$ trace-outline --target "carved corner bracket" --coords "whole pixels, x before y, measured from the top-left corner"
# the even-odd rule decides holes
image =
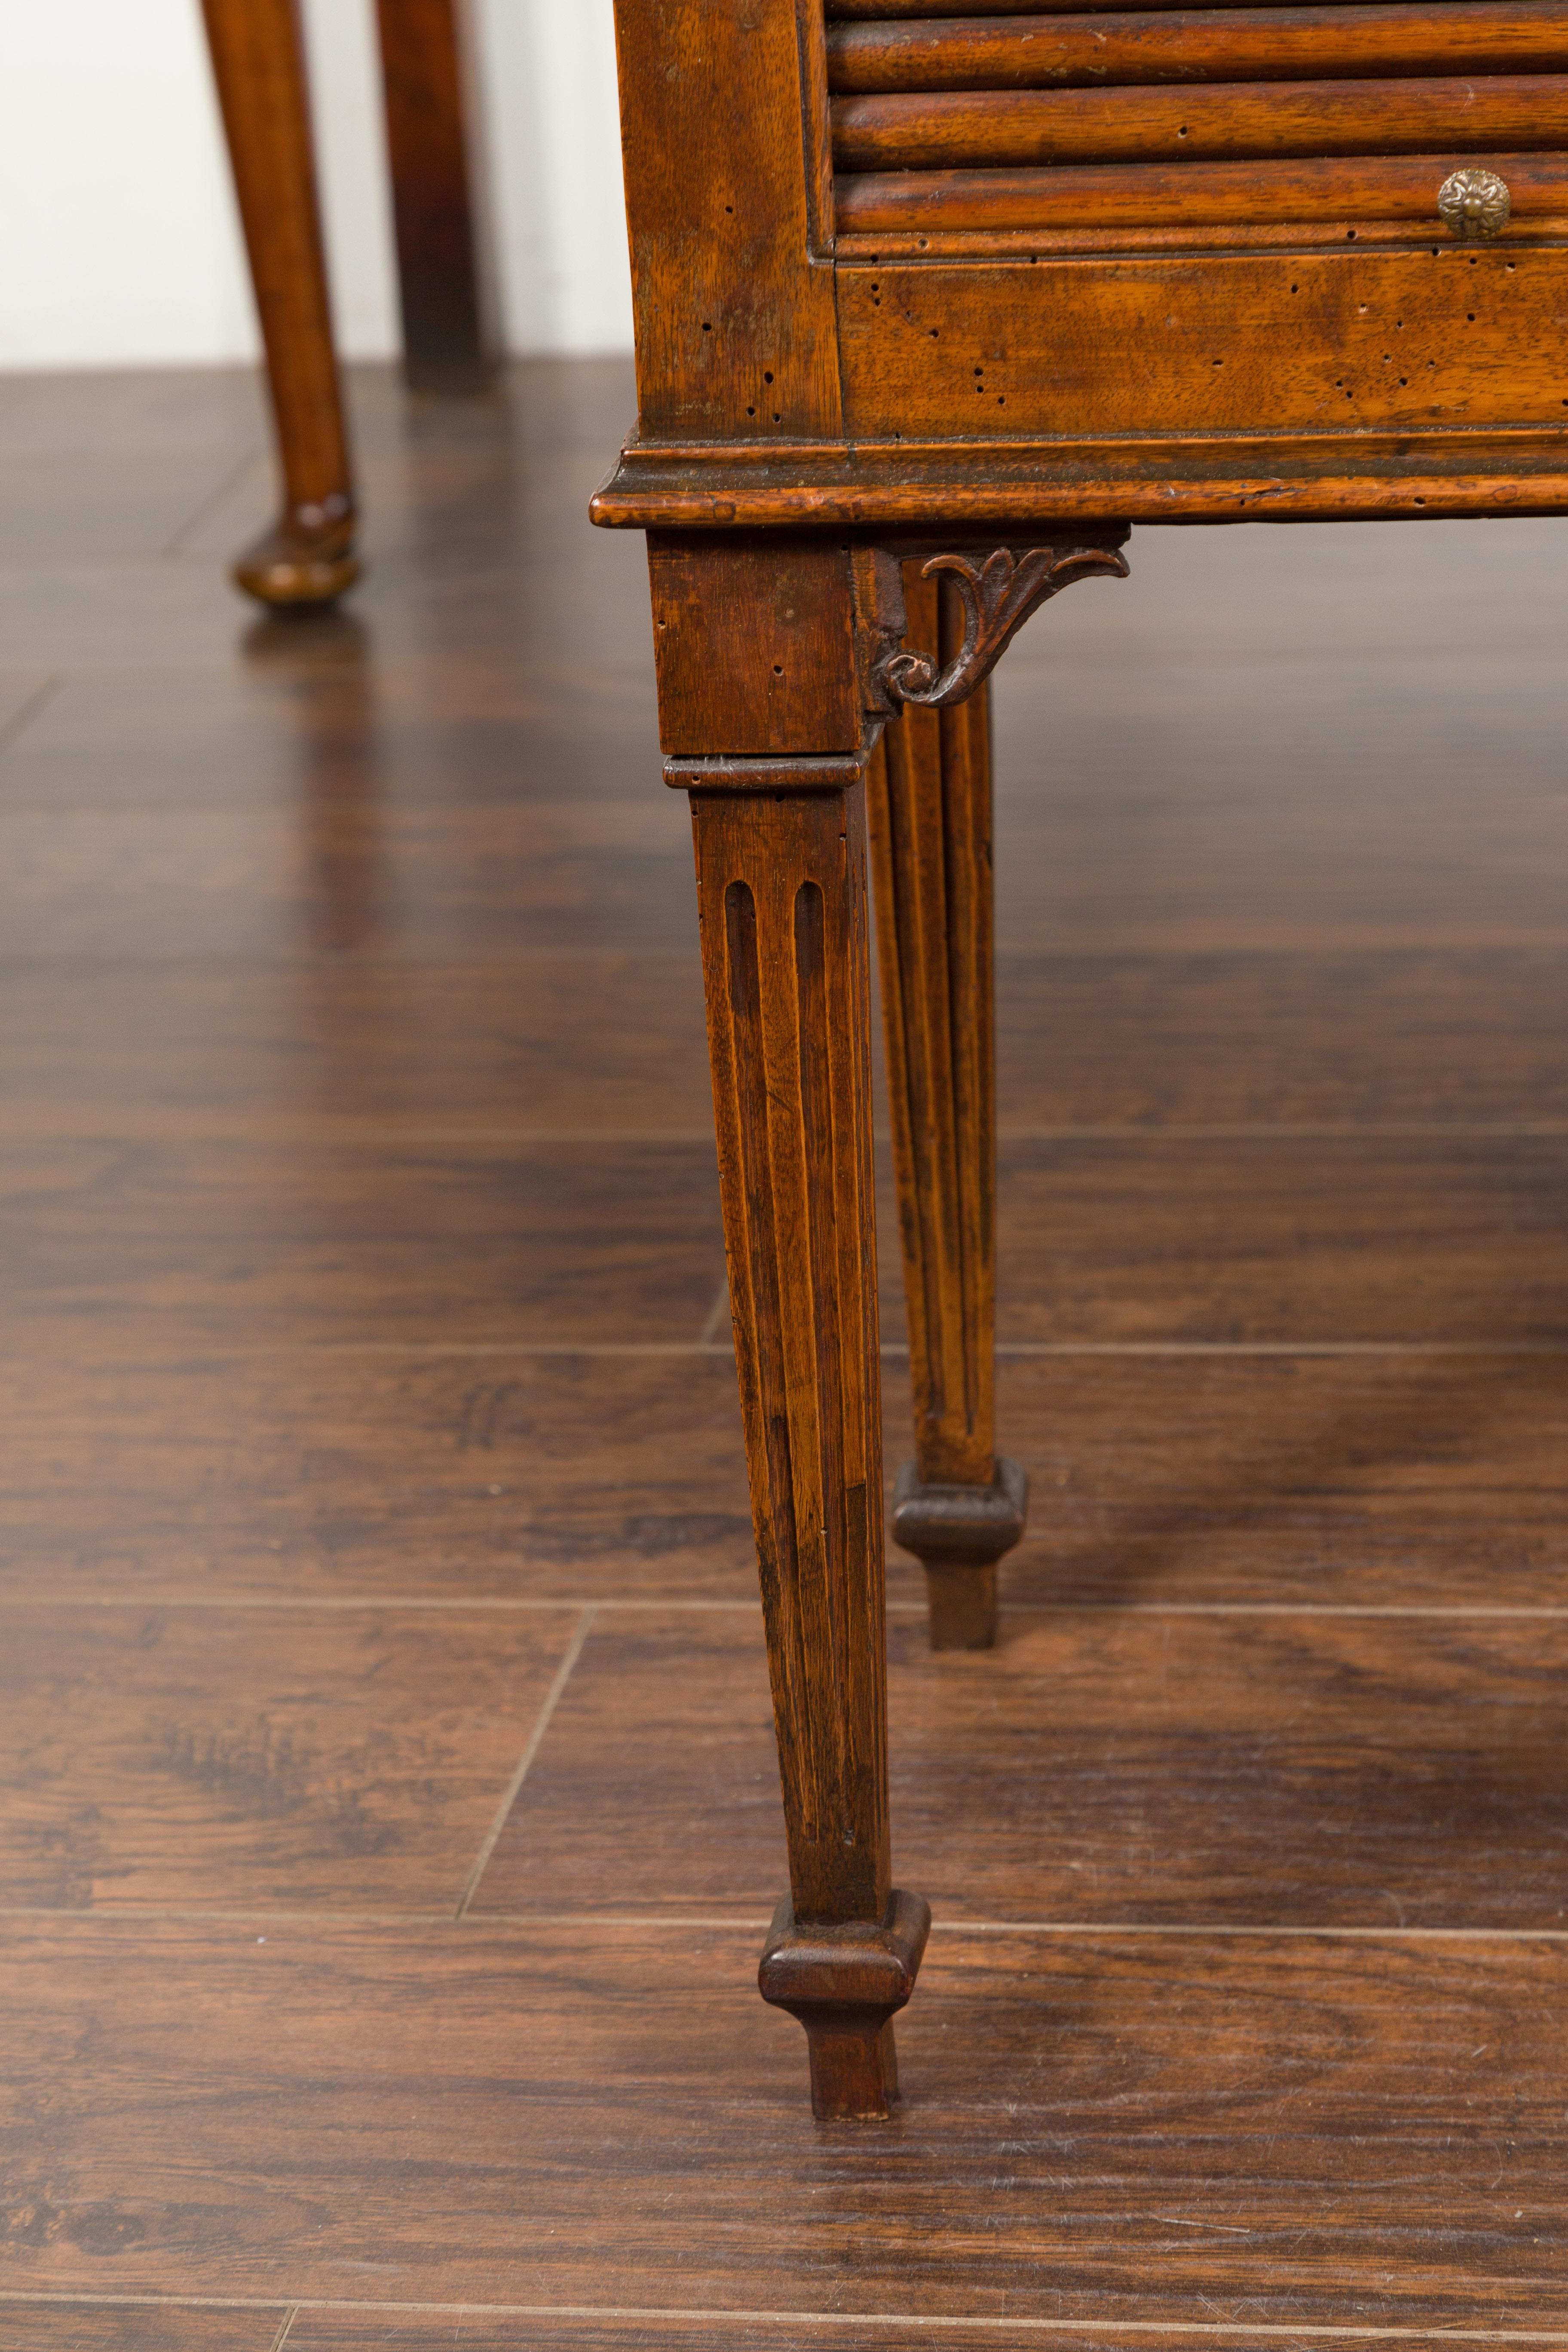
[[[944,667],[934,656],[902,646],[907,629],[900,557],[887,547],[859,551],[855,562],[868,709],[874,715],[892,718],[904,704],[940,709],[963,702],[984,682],[1016,634],[1041,604],[1078,580],[1096,576],[1127,577],[1130,566],[1121,550],[1130,533],[1126,527],[1016,551],[1003,546],[982,559],[948,551],[931,556],[921,566],[921,577],[949,573],[954,580],[964,611],[964,636],[959,651]]]

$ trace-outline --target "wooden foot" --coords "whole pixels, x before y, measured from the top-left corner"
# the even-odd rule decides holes
[[[938,1651],[985,1649],[994,1644],[997,1560],[1020,1541],[1026,1525],[1028,1484],[1026,1473],[1016,1462],[998,1458],[991,1486],[921,1484],[914,1463],[903,1466],[897,1481],[892,1525],[895,1541],[921,1560],[927,1575],[931,1648]]]
[[[655,635],[668,780],[689,790],[729,1280],[794,1898],[763,1954],[762,1989],[806,2023],[817,2112],[839,2117],[885,2115],[893,2087],[889,2016],[908,1997],[924,1934],[924,1906],[908,1896],[890,1906],[887,1770],[885,1612],[879,1345],[871,1139],[868,932],[861,703],[856,676],[849,554],[832,543],[679,540],[673,534],[651,546]]]
[[[280,521],[241,554],[232,572],[237,585],[269,607],[302,609],[331,604],[358,576],[353,554],[355,510],[321,229],[306,74],[296,0],[202,0],[261,326],[284,491]]]
[[[889,725],[868,777],[889,1087],[908,1306],[916,1424],[916,1461],[900,1472],[893,1534],[927,1566],[933,1648],[985,1648],[994,1641],[996,1561],[1024,1533],[1027,1481],[994,1456],[994,1101],[990,725],[988,686],[957,707],[939,711],[910,707]],[[910,640],[952,661],[963,641],[963,613],[956,592],[909,565],[903,577]]]
[[[798,1925],[789,1899],[781,1900],[765,1943],[758,1978],[763,1999],[796,2016],[807,2033],[814,2114],[821,2120],[886,2120],[899,2094],[892,2019],[912,1992],[930,1928],[930,1906],[919,1896],[894,1889],[881,1924],[855,1922],[830,1926]]]
[[[232,567],[232,578],[243,591],[274,610],[307,610],[332,604],[360,576],[360,565],[353,551],[353,512],[334,522],[318,507],[282,519],[242,552]]]

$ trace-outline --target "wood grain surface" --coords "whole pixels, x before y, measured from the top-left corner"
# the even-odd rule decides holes
[[[110,1905],[456,1908],[573,1634],[573,1612],[428,1615],[390,1608],[326,1613],[99,1608],[56,1615],[47,1603],[5,1609],[0,1681],[8,1730],[0,1833],[0,1906],[59,1909]]]
[[[1321,2345],[1322,2328],[1567,2332],[1559,1918],[1567,1332],[1563,1329],[1560,527],[1140,533],[1129,583],[1052,606],[996,680],[1002,1256],[997,1443],[1034,1475],[1032,1529],[1003,1570],[1002,1647],[986,1661],[923,1654],[919,1567],[891,1552],[893,1828],[900,1878],[938,1896],[939,1925],[900,2036],[906,2112],[871,2147],[811,2129],[796,2027],[757,2003],[753,1972],[783,1853],[721,1266],[684,811],[659,785],[642,550],[581,515],[634,394],[620,362],[515,369],[495,406],[412,412],[387,369],[352,377],[376,558],[357,620],[280,631],[214,600],[212,562],[262,516],[268,461],[246,371],[0,383],[0,1756],[5,1902],[68,1908],[5,1921],[0,2299],[4,2352],[353,2352],[908,2343],[1103,2345]],[[463,1927],[408,1918],[458,1905],[585,1606],[598,1611]],[[887,1454],[910,1450],[902,1360],[888,1357]],[[901,1334],[896,1251],[883,1249],[885,1334]]]
[[[1192,161],[1299,155],[1545,150],[1568,146],[1568,75],[1542,73],[1379,80],[1236,81],[1170,89],[1151,87],[942,91],[838,98],[831,105],[835,164],[849,171],[944,169],[1147,160]]]
[[[3,1486],[5,1591],[21,1599],[464,1601],[752,1601],[755,1565],[731,1358],[717,1343],[708,1354],[613,1356],[517,1350],[384,1360],[353,1351],[0,1362],[0,1409],[13,1435]],[[1561,1354],[1479,1349],[1457,1352],[1004,1356],[999,1368],[1000,1434],[1034,1477],[1037,1506],[1026,1541],[1004,1571],[1004,1598],[1015,1604],[1568,1608],[1563,1530],[1568,1387]],[[902,1363],[885,1364],[885,1458],[910,1444]],[[889,1589],[902,1606],[920,1602],[920,1570],[890,1548]]]
[[[219,1348],[238,1332],[248,1344],[420,1345],[438,1300],[447,1345],[691,1344],[703,1335],[722,1269],[710,1146],[628,1141],[609,1161],[589,1143],[169,1147],[70,1141],[18,1145],[7,1158],[0,1233],[16,1265],[9,1337],[119,1353]],[[1000,1151],[998,1340],[1005,1345],[1568,1343],[1568,1276],[1553,1275],[1568,1233],[1568,1137],[1297,1136],[1005,1139]],[[896,1265],[883,1258],[884,1340],[904,1338]]]
[[[1436,193],[1452,172],[1475,162],[1474,153],[1448,143],[1446,125],[1432,135],[1445,144],[1423,154],[1310,156],[1286,160],[1079,163],[847,172],[836,183],[837,219],[845,236],[877,240],[983,232],[1020,234],[1040,252],[1086,250],[1100,240],[1161,245],[1182,230],[1205,243],[1237,236],[1238,225],[1296,225],[1307,242],[1342,241],[1347,224],[1366,225],[1386,238],[1434,226]],[[1568,158],[1560,153],[1503,153],[1492,148],[1487,166],[1506,174],[1516,232],[1527,232],[1568,211]],[[1155,234],[1130,239],[1126,232],[1140,228]]]
[[[286,2306],[234,2310],[182,2307],[150,2298],[147,2303],[0,2301],[0,2352],[279,2352],[289,2314]]]
[[[930,1654],[918,1616],[895,1618],[889,1631],[889,1763],[900,1874],[927,1895],[938,1921],[1034,1919],[1171,1925],[1568,1929],[1568,1895],[1558,1863],[1568,1811],[1549,1761],[1564,1737],[1568,1623],[1321,1615],[1097,1612],[1005,1615],[997,1653]],[[767,1908],[783,1864],[761,1629],[752,1612],[688,1617],[610,1614],[598,1622],[479,1888],[479,1911],[718,1913],[743,1918]],[[602,1838],[626,1859],[612,1877],[595,1847]]]
[[[405,1598],[452,1605],[634,1597],[750,1599],[755,1592],[755,1561],[731,1360],[726,1345],[707,1355],[467,1349],[380,1356],[325,1349],[67,1361],[0,1360],[0,1406],[14,1434],[0,1483],[5,1593],[29,1598],[342,1601]]]
[[[1278,80],[1310,78],[1513,72],[1558,67],[1568,46],[1568,11],[1549,5],[1516,6],[1504,0],[1476,0],[1459,8],[1407,2],[1405,5],[1267,7],[1143,15],[1135,11],[1037,23],[953,15],[936,26],[904,19],[830,28],[827,38],[829,88],[837,93],[1127,85],[1151,81]]]
[[[1262,2325],[1564,2329],[1561,1947],[1539,1942],[936,1935],[901,2032],[906,2105],[888,2132],[824,2134],[801,2109],[797,2028],[755,2001],[755,1929],[285,1927],[258,1937],[251,1924],[37,1921],[9,1927],[1,1982],[9,2116],[26,2126],[8,2184],[29,2225],[12,2236],[11,2282],[35,2290],[210,2293],[692,2311],[1218,2325],[1241,2345]],[[98,2070],[71,2063],[84,2049],[113,2051]]]
[[[702,1332],[722,1269],[711,1147],[650,1142],[607,1158],[591,1144],[224,1145],[174,1147],[79,1141],[19,1145],[7,1156],[0,1198],[0,1238],[13,1269],[7,1339],[16,1347],[26,1331],[89,1349],[99,1345],[185,1349],[244,1333],[247,1344],[423,1344],[437,1314],[447,1343],[693,1341]]]

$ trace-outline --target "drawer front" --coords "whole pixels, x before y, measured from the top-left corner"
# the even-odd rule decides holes
[[[1483,430],[1568,437],[1568,247],[1465,248],[1447,243],[1407,247],[1063,258],[1041,267],[995,260],[839,263],[837,283],[846,430],[868,441],[1056,443],[1069,462],[1072,444],[1104,438],[1355,438],[1370,435],[1449,443],[1461,470],[1463,445]]]
[[[1521,228],[1568,214],[1568,5],[1484,0],[1426,0],[1426,5],[1355,5],[1049,9],[996,6],[961,16],[840,0],[826,33],[837,231],[852,236],[948,235],[991,231],[1090,237],[1100,229],[1417,222],[1437,227],[1437,190],[1456,167],[1482,164],[1507,181]]]

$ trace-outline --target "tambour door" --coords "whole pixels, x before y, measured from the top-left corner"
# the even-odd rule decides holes
[[[1198,9],[1152,0],[1137,8],[979,0],[963,15],[931,0],[828,0],[826,41],[847,430],[904,439],[1252,436],[1461,435],[1479,426],[1555,435],[1568,425],[1568,7],[1548,0],[1321,0],[1312,6],[1233,0]]]

